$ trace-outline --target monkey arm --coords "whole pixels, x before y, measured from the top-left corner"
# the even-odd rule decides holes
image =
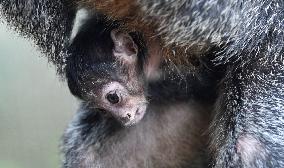
[[[7,22],[11,26],[21,33],[24,36],[32,39],[37,46],[46,54],[49,60],[57,66],[59,73],[63,71],[66,56],[64,52],[64,46],[65,46],[71,30],[73,16],[75,13],[73,10],[71,5],[72,3],[65,0],[2,0],[0,3],[0,12]]]

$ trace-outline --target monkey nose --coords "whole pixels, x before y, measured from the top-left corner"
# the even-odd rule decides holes
[[[129,113],[127,113],[126,116],[121,118],[121,121],[126,124],[128,122],[132,120],[132,115]]]

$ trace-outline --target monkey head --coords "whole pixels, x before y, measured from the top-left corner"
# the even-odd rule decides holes
[[[110,74],[104,76],[99,80],[105,81],[101,86],[98,80],[98,86],[93,92],[97,94],[90,97],[94,97],[94,106],[104,111],[108,114],[115,118],[119,121],[124,125],[131,125],[136,123],[141,120],[145,113],[147,104],[144,90],[145,90],[143,78],[143,74],[139,74],[138,61],[138,47],[134,42],[129,34],[121,32],[116,30],[111,30],[111,38],[114,44],[112,51],[113,56],[115,61],[110,65],[113,66],[109,70],[102,68]],[[99,75],[98,73],[94,78]]]
[[[126,33],[117,29],[106,29],[104,25],[97,20],[88,24],[87,24],[77,33],[69,47],[69,55],[67,60],[66,73],[68,83],[71,93],[87,103],[93,108],[100,111],[107,117],[111,117],[117,120],[123,125],[128,126],[138,123],[143,117],[147,108],[147,102],[145,94],[145,83],[143,71],[143,67],[139,66],[139,48],[129,33]],[[102,30],[100,26],[104,27]]]

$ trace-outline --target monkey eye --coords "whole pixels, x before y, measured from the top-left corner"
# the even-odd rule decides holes
[[[111,104],[115,104],[119,103],[120,99],[116,92],[112,93],[108,93],[106,96],[106,98]]]

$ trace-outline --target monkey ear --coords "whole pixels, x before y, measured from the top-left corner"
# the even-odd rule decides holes
[[[118,30],[112,30],[111,33],[111,37],[113,41],[114,45],[114,47],[113,52],[114,56],[123,61],[130,62],[136,61],[138,52],[138,48],[137,46],[130,35],[127,33],[122,32]]]

